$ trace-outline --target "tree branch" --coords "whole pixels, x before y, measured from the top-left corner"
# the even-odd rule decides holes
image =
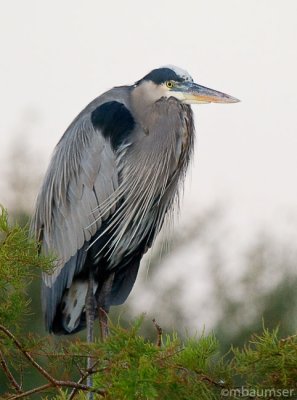
[[[3,354],[0,349],[0,364],[4,372],[12,386],[16,389],[16,391],[20,393],[23,392],[21,386],[22,385],[19,385],[11,372],[4,358]]]
[[[15,345],[30,363],[50,382],[51,382],[53,386],[56,386],[56,380],[43,368],[35,361],[28,351],[26,351],[16,337],[6,328],[2,325],[0,325],[0,331],[1,331],[12,340]]]
[[[163,332],[161,327],[157,323],[155,319],[155,317],[152,321],[157,331],[157,344],[156,342],[157,347],[161,347],[162,341],[162,336]]]
[[[77,383],[77,384],[81,384],[88,376],[94,374],[92,373],[98,372],[94,369],[97,364],[98,364],[99,360],[97,360],[92,366],[89,370],[88,368],[84,374],[83,372],[80,378]],[[74,388],[71,393],[68,400],[72,400],[79,389],[80,388]],[[102,393],[103,397],[106,393]]]
[[[6,328],[2,325],[0,325],[0,330],[8,337],[12,340],[14,344],[18,349],[24,356],[32,365],[32,366],[38,370],[40,374],[44,376],[49,382],[49,383],[30,390],[26,392],[19,393],[9,398],[11,400],[17,399],[28,396],[33,393],[37,393],[45,390],[52,387],[61,392],[61,388],[64,387],[74,388],[76,391],[80,390],[97,393],[103,396],[107,395],[105,389],[96,389],[80,383],[84,379],[80,378],[79,383],[71,381],[58,380],[53,377],[33,359],[29,352],[24,349],[21,344],[15,336]],[[86,372],[90,375],[90,370]]]
[[[52,387],[52,384],[50,383],[43,385],[32,389],[25,392],[20,393],[22,394],[17,394],[12,396],[8,398],[8,400],[12,400],[19,399],[25,397],[26,397],[32,394],[41,392],[47,389]]]
[[[8,400],[14,400],[29,396],[30,395],[36,393],[38,393],[50,388],[57,388],[57,386],[62,387],[75,388],[73,389],[77,391],[79,390],[96,393],[104,397],[106,396],[106,391],[103,389],[98,389],[90,387],[89,386],[70,381],[60,381],[56,380],[54,385],[51,383],[46,384],[19,394],[14,395],[8,398]],[[69,399],[71,398],[70,396]]]

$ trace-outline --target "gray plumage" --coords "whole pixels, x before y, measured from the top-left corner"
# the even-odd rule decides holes
[[[114,276],[111,291],[108,296],[108,305],[119,304],[125,301],[133,286],[142,255],[150,247],[162,227],[166,215],[174,207],[193,151],[194,129],[192,110],[186,102],[193,102],[194,84],[191,77],[186,72],[175,67],[165,67],[153,71],[134,85],[114,88],[95,99],[79,114],[66,131],[56,147],[38,197],[31,228],[35,236],[41,243],[41,251],[46,254],[55,254],[57,260],[52,274],[42,273],[42,298],[47,330],[57,333],[71,333],[81,329],[86,325],[85,304],[90,270],[95,277],[94,296],[98,299],[103,282],[113,272]],[[203,96],[215,96],[223,102],[236,102],[233,97],[196,85],[196,89],[201,87]],[[185,86],[191,99],[185,98]],[[174,84],[174,89],[167,82]]]

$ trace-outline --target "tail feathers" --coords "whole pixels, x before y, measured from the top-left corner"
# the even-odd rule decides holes
[[[74,280],[70,288],[65,290],[60,304],[58,307],[57,311],[52,327],[52,332],[56,334],[69,334],[77,332],[85,328],[86,324],[85,308],[85,304],[88,287],[88,281]],[[95,283],[94,288],[94,293],[96,292],[97,286]]]
[[[57,308],[55,316],[49,330],[55,334],[72,334],[78,332],[86,327],[86,317],[85,306],[88,287],[88,281],[77,277],[72,283],[69,289],[66,289],[63,294],[62,299]],[[109,300],[109,305],[118,305],[124,303],[131,291],[137,276],[141,257],[141,254],[125,266],[118,270],[115,274]],[[103,286],[94,281],[93,293],[98,296],[99,292]],[[95,312],[95,319],[98,315],[97,309]]]

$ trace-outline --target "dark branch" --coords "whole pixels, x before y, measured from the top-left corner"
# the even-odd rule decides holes
[[[74,388],[78,390],[86,391],[91,392],[104,396],[106,395],[106,391],[102,389],[97,389],[89,387],[89,386],[70,381],[60,381],[56,380],[54,385],[51,383],[46,384],[19,394],[13,395],[14,396],[7,398],[10,400],[20,399],[21,398],[26,397],[32,394],[41,392],[47,389],[59,386],[60,388],[63,387]]]
[[[96,389],[80,383],[69,381],[58,380],[53,377],[33,359],[29,352],[24,349],[21,344],[13,334],[6,328],[2,325],[0,325],[0,330],[8,337],[12,340],[14,344],[27,360],[31,363],[33,367],[37,369],[39,373],[45,377],[49,382],[49,383],[41,386],[37,388],[32,389],[26,392],[23,392],[8,398],[11,400],[18,399],[29,395],[33,393],[37,393],[45,390],[49,388],[54,388],[60,392],[62,387],[66,387],[89,392],[93,392],[101,395],[102,396],[106,396],[106,391],[103,389]],[[93,371],[87,371],[87,374],[93,373]],[[82,377],[79,381],[83,381]]]
[[[162,329],[157,323],[155,319],[153,319],[152,322],[153,322],[155,327],[157,331],[157,341],[156,345],[159,347],[161,347],[162,341],[162,336],[163,332]]]
[[[37,369],[48,381],[52,383],[52,386],[57,386],[56,384],[56,380],[34,360],[30,353],[23,348],[21,344],[13,334],[6,328],[2,325],[0,325],[0,331],[1,331],[12,340],[15,345],[29,362],[31,363],[33,367]]]
[[[8,398],[8,400],[12,400],[19,399],[25,397],[26,397],[35,393],[38,393],[43,391],[52,387],[52,384],[50,383],[43,385],[32,389],[25,392],[20,393],[22,394],[17,394],[12,396]]]
[[[12,386],[13,387],[15,388],[17,392],[21,393],[22,391],[21,385],[19,385],[11,372],[7,364],[1,351],[0,349],[0,364],[4,372]]]

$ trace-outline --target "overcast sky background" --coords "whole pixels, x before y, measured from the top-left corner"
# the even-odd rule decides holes
[[[0,17],[0,132],[1,138],[0,201],[5,204],[7,197],[5,177],[6,163],[5,154],[18,133],[17,142],[29,148],[32,159],[40,159],[39,171],[44,172],[55,144],[72,120],[89,101],[112,86],[132,83],[154,68],[167,64],[175,64],[189,71],[197,83],[228,93],[240,99],[239,104],[194,106],[197,131],[196,151],[191,176],[187,181],[185,197],[182,209],[181,224],[214,204],[223,204],[236,237],[246,241],[252,238],[255,232],[263,227],[282,236],[288,230],[295,236],[297,193],[297,78],[297,0],[257,0],[241,1],[235,0],[181,1],[133,1],[115,2],[66,0],[62,1],[2,1]]]
[[[241,103],[230,105],[203,105],[194,107],[197,125],[197,139],[194,167],[186,193],[186,210],[193,208],[198,212],[206,206],[223,200],[236,219],[248,229],[249,225],[267,223],[273,229],[278,229],[279,218],[291,219],[296,210],[297,198],[297,134],[296,130],[297,102],[297,44],[297,1],[251,0],[247,1],[225,0],[175,2],[171,1],[126,2],[77,1],[49,2],[28,0],[24,2],[19,1],[1,2],[0,25],[0,104],[2,112],[0,122],[1,144],[1,157],[11,142],[14,131],[20,134],[18,142],[30,147],[32,154],[42,155],[40,169],[44,170],[54,146],[70,122],[87,103],[99,94],[113,86],[133,82],[155,67],[170,63],[187,69],[196,81],[204,85],[223,91],[241,99]],[[5,201],[3,175],[0,170],[1,184],[0,201]],[[31,117],[30,128],[22,134],[22,128]]]

